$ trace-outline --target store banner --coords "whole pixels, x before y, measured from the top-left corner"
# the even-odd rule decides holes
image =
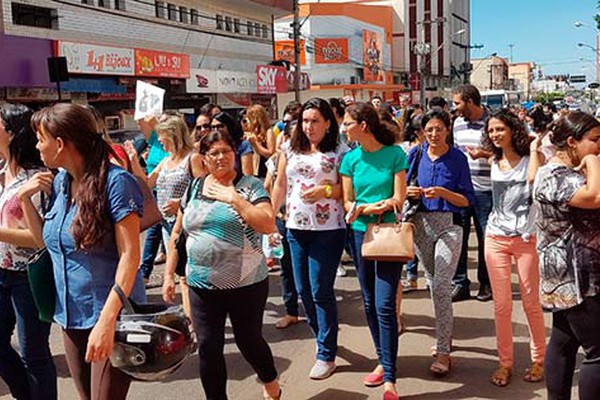
[[[295,65],[294,40],[279,40],[275,42],[275,59],[288,61],[290,64]],[[301,65],[306,65],[306,60],[305,41],[302,39],[299,40],[300,60]]]
[[[135,55],[133,49],[102,46],[79,43],[59,41],[57,44],[57,55],[67,57],[68,73],[85,74],[122,75],[129,75],[133,76],[135,73]]]
[[[364,81],[369,82],[381,82],[385,81],[385,76],[383,68],[383,44],[381,36],[375,32],[367,30],[363,30],[363,47]]]
[[[287,72],[285,67],[265,65],[257,65],[257,92],[263,94],[285,93],[288,89]]]
[[[343,64],[348,63],[349,59],[348,40],[347,38],[315,38],[315,64]]]
[[[190,77],[186,82],[186,87],[187,93],[257,93],[257,73],[238,71],[217,70],[199,69],[190,69]]]
[[[182,78],[186,79],[190,77],[190,60],[188,55],[184,54],[173,53],[140,49],[135,49],[135,72],[136,76],[160,77],[173,78]]]

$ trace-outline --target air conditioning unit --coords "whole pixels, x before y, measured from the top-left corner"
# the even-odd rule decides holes
[[[342,79],[336,78],[334,79],[333,80],[333,85],[341,85],[343,83]]]

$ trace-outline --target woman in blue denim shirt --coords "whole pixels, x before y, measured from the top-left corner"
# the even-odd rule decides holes
[[[110,288],[117,283],[135,302],[145,302],[145,296],[142,276],[138,271],[140,256],[140,219],[143,209],[143,197],[135,178],[125,170],[110,163],[111,149],[97,132],[96,124],[90,112],[79,105],[61,103],[34,113],[33,123],[38,139],[38,148],[47,167],[63,169],[54,177],[50,172],[37,174],[23,186],[19,193],[26,219],[38,245],[46,245],[52,259],[57,293],[54,320],[62,327],[66,359],[78,393],[82,399],[125,399],[132,379],[111,366],[109,360],[114,343],[115,323],[122,305],[117,295]],[[50,207],[43,220],[38,215],[31,200],[32,195],[42,190],[50,195]]]
[[[33,111],[23,105],[6,104],[0,108],[0,156],[6,163],[0,174],[0,376],[9,387],[12,397],[19,399],[53,400],[57,398],[56,372],[49,346],[50,323],[40,321],[31,291],[27,274],[27,260],[35,252],[36,242],[27,225],[18,196],[19,189],[35,174],[43,170],[43,164],[39,153],[35,148],[37,141],[30,124]],[[19,354],[12,346],[11,339],[16,327],[19,345]],[[36,195],[34,201],[36,208],[40,208],[40,196]]]

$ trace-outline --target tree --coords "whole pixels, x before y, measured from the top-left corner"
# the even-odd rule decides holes
[[[594,20],[596,21],[597,26],[597,30],[600,30],[600,13],[599,13],[594,16]],[[600,0],[597,3],[597,8],[599,12],[600,10]]]
[[[539,93],[536,97],[535,95],[534,100],[535,102],[543,104],[557,100],[563,100],[564,96],[564,94],[559,92],[551,92],[547,93],[543,92],[545,93]]]

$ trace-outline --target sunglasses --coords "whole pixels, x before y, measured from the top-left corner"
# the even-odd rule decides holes
[[[210,123],[206,123],[206,124],[197,125],[195,126],[195,130],[199,131],[204,130],[209,130],[211,129],[211,125]]]

